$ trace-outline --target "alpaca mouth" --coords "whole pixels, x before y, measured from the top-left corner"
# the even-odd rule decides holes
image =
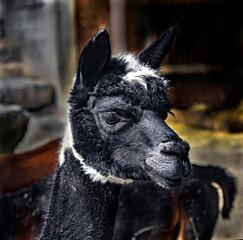
[[[171,176],[170,178],[168,177],[164,177],[158,172],[154,170],[151,170],[148,174],[151,180],[160,186],[164,188],[165,188],[169,189],[174,188],[178,186],[182,183],[182,177]]]
[[[188,156],[185,157],[181,159],[178,154],[173,154],[173,152],[171,152],[171,153],[163,155],[159,154],[154,154],[150,157],[146,159],[146,165],[147,173],[151,179],[151,180],[155,182],[161,186],[167,188],[172,188],[180,185],[184,177],[188,177],[190,175],[191,171],[191,164],[190,164]]]

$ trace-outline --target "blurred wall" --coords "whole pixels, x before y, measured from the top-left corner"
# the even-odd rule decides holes
[[[167,75],[174,87],[171,97],[172,102],[177,105],[190,106],[195,103],[205,103],[214,109],[220,109],[228,107],[236,107],[242,98],[243,92],[243,58],[242,43],[243,27],[243,23],[241,15],[241,6],[242,0],[128,0],[124,1],[118,15],[114,6],[119,4],[119,0],[77,0],[77,8],[78,40],[80,52],[92,35],[100,28],[104,26],[110,30],[111,36],[111,42],[117,42],[117,38],[121,39],[128,50],[137,53],[154,40],[170,26],[176,23],[179,27],[175,40],[169,53],[163,62],[161,71]],[[119,22],[120,14],[123,18],[124,26],[121,28],[113,22]],[[115,45],[114,51],[117,52]]]
[[[22,52],[22,56],[24,65],[24,69],[27,74],[36,75],[47,80],[55,86],[56,92],[56,104],[60,106],[66,101],[73,75],[76,63],[76,46],[74,12],[75,14],[75,1],[55,0],[34,0],[26,1],[12,0],[14,1],[3,0],[4,25],[6,38],[14,40],[20,45]]]
[[[120,1],[98,0],[31,0],[11,1],[3,0],[5,8],[6,28],[6,35],[15,38],[24,46],[23,55],[26,71],[37,73],[53,82],[57,90],[57,102],[64,102],[67,98],[77,61],[77,57],[92,36],[102,27],[107,28],[111,34],[111,43],[115,38],[113,34],[121,39],[118,35],[122,36],[123,48],[137,53],[163,32],[171,25],[177,23],[180,27],[171,50],[164,61],[165,67],[161,71],[167,74],[175,89],[172,97],[173,103],[187,105],[204,102],[215,108],[235,107],[242,98],[243,80],[242,50],[243,22],[241,18],[241,0],[124,0],[123,5],[119,14],[123,18],[124,24],[123,29],[112,24],[117,20],[118,15],[114,13],[114,9],[110,3],[116,3]],[[78,52],[76,48],[75,35],[77,35],[78,43]]]

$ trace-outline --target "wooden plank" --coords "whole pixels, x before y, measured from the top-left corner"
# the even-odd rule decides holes
[[[56,140],[44,146],[34,150],[25,153],[19,154],[0,155],[0,194],[15,191],[31,185],[36,181],[41,178],[53,172],[54,172],[57,160],[58,151],[59,145],[60,140]]]

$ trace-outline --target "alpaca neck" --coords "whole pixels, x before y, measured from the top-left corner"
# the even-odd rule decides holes
[[[84,171],[81,166],[79,161],[74,156],[70,148],[64,152],[65,156],[65,160],[63,164],[58,166],[56,171],[50,204],[48,216],[40,238],[41,240],[62,239],[87,239],[91,240],[112,239],[113,230],[118,204],[118,200],[120,189],[120,185],[109,183],[93,182],[90,178]]]

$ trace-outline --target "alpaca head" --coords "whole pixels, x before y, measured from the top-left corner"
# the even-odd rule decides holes
[[[125,182],[132,179],[151,180],[165,187],[171,187],[179,185],[183,177],[187,177],[190,173],[190,165],[188,157],[189,145],[178,137],[176,133],[166,125],[165,120],[170,109],[170,105],[166,92],[166,82],[164,78],[159,76],[157,71],[173,40],[175,29],[171,28],[150,46],[136,57],[131,54],[112,56],[110,46],[109,36],[106,30],[99,31],[90,41],[81,54],[70,98],[69,120],[71,128],[72,142],[72,149],[74,154],[81,162],[83,167],[93,180]]]

